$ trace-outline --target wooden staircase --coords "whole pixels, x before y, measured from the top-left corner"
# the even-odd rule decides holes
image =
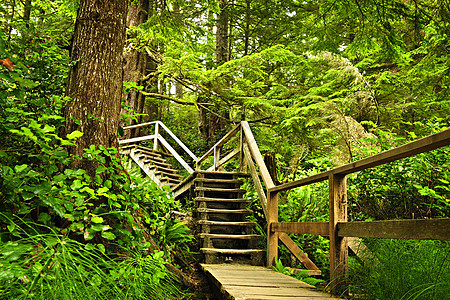
[[[129,144],[120,148],[122,155],[129,155],[132,160],[137,163],[146,174],[148,176],[161,188],[164,186],[168,186],[171,189],[179,184],[184,176],[178,175],[179,171],[173,168],[171,164],[169,164],[160,152],[141,146],[133,144]]]
[[[199,237],[201,246],[200,250],[205,256],[205,261],[207,264],[231,262],[245,263],[255,265],[263,265],[264,259],[264,250],[257,249],[257,242],[260,236],[253,233],[256,223],[247,221],[246,217],[254,213],[246,208],[249,200],[242,198],[246,191],[240,188],[242,181],[240,178],[249,176],[245,173],[231,172],[216,172],[198,171],[193,182],[193,186],[195,205],[195,214],[199,230]]]

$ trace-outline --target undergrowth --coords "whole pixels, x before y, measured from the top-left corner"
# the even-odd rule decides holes
[[[424,299],[428,300],[435,299],[450,299],[450,243],[446,241],[424,241],[380,239],[368,239],[363,242],[368,247],[363,253],[364,260],[351,260],[350,270],[350,292],[359,298],[368,299],[393,299],[413,300]]]
[[[171,298],[179,293],[171,275],[164,266],[163,252],[156,252],[152,254],[144,254],[138,251],[133,251],[126,256],[106,255],[105,248],[102,244],[83,244],[64,235],[59,234],[50,228],[46,228],[48,233],[40,233],[34,229],[43,225],[24,223],[21,228],[16,228],[15,239],[9,241],[0,245],[0,299],[166,299]]]

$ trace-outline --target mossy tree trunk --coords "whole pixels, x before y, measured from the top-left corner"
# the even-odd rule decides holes
[[[69,133],[75,130],[81,131],[85,134],[77,140],[77,145],[70,148],[69,153],[82,157],[83,149],[93,145],[102,145],[106,147],[118,147],[117,136],[122,95],[123,55],[128,4],[128,0],[81,0],[76,21],[71,54],[72,67],[69,72],[65,94],[71,98],[65,108],[65,114],[66,122],[65,133]],[[96,170],[90,161],[78,160],[71,166],[85,169],[90,174]]]
[[[133,44],[127,43],[126,51],[124,55],[124,59],[125,63],[123,71],[124,71],[124,81],[131,82],[135,82],[139,86],[145,86],[143,81],[146,74],[146,68],[148,59],[148,55],[143,51],[136,49]],[[150,0],[141,0],[139,1],[130,3],[127,24],[127,28],[140,25],[147,21],[149,12],[149,8]],[[123,96],[126,104],[133,112],[133,114],[142,114],[144,111],[145,101],[145,97],[140,91],[133,90]],[[125,131],[125,137],[128,138],[139,135],[139,128]],[[128,123],[133,124],[141,123],[141,117],[138,117],[137,120],[128,120]],[[129,113],[131,112],[123,111],[125,113]]]

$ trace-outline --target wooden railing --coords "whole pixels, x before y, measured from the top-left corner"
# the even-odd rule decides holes
[[[250,173],[261,203],[267,222],[267,266],[273,266],[278,253],[279,240],[297,257],[308,270],[320,272],[316,265],[310,260],[286,233],[330,236],[330,270],[331,292],[338,293],[346,287],[346,276],[348,265],[348,237],[371,238],[418,239],[450,240],[450,219],[389,220],[366,222],[347,222],[347,175],[359,171],[446,146],[450,144],[450,130],[443,131],[404,145],[328,171],[281,185],[275,186],[262,157],[248,122],[243,121],[238,124],[209,150],[202,157],[198,158],[161,122],[157,121],[123,128],[128,129],[151,125],[155,125],[155,134],[150,136],[133,138],[119,142],[123,144],[154,139],[154,150],[158,149],[159,142],[191,173],[195,172],[159,134],[159,127],[163,128],[193,159],[196,164],[195,170],[200,171],[208,161],[209,157],[213,156],[212,166],[207,167],[206,171],[217,171],[228,162],[238,156],[239,166],[240,171]],[[279,193],[328,179],[329,189],[329,222],[302,222],[284,223],[278,221]],[[222,151],[225,145],[234,140],[233,147],[228,146],[228,153],[221,159]],[[239,139],[236,143],[235,137]]]
[[[135,128],[150,126],[155,126],[155,132],[153,135],[149,135],[140,137],[136,137],[119,141],[120,145],[145,141],[148,140],[153,140],[153,150],[157,151],[160,145],[166,149],[191,175],[194,171],[192,168],[177,152],[160,134],[160,128],[166,131],[169,136],[197,163],[198,159],[169,129],[160,121],[154,121],[152,122],[144,123],[130,126],[122,128],[125,130],[129,130]]]
[[[242,121],[237,125],[199,159],[197,162],[196,170],[201,170],[201,163],[205,161],[208,157],[213,156],[213,163],[206,171],[215,171],[239,154],[239,161],[240,171],[250,173],[263,211],[268,224],[278,221],[278,215],[270,214],[268,210],[275,208],[270,208],[267,199],[268,199],[267,192],[271,189],[276,188],[272,179],[266,166],[248,122]],[[287,234],[272,235],[268,233],[268,238],[267,245],[268,249],[274,245],[278,246],[278,237],[289,250],[306,268],[310,274],[320,274],[320,270],[295,243]],[[235,149],[230,151],[225,157],[221,158],[222,149],[224,145],[239,135],[239,141]],[[270,202],[273,205],[278,205],[278,200]],[[279,197],[277,194],[273,194],[273,198]],[[268,265],[272,265],[273,258]],[[276,238],[276,242],[272,240]]]
[[[329,236],[330,244],[330,273],[331,289],[333,293],[338,293],[346,287],[346,276],[348,265],[348,250],[347,237],[377,238],[450,240],[450,219],[389,220],[366,222],[347,222],[347,186],[346,175],[352,173],[439,148],[450,144],[450,130],[446,130],[404,145],[316,175],[273,187],[268,187],[268,202],[267,206],[268,220],[268,235],[267,254],[268,266],[273,264],[278,252],[278,240],[283,238],[288,233],[322,235]],[[289,223],[278,223],[278,196],[280,192],[326,180],[328,180],[329,188],[329,222]]]
[[[265,215],[267,216],[267,197],[262,184],[263,182],[266,188],[276,187],[275,186],[266,166],[249,125],[247,121],[241,121],[238,125],[234,126],[230,131],[197,161],[196,169],[201,171],[201,163],[205,161],[209,156],[213,155],[213,165],[206,170],[209,171],[215,171],[232,159],[238,155],[239,155],[239,159],[240,171],[247,172],[247,166],[252,177],[256,189]],[[238,134],[240,135],[239,140],[235,149],[231,151],[223,158],[220,157],[223,146]],[[261,174],[262,182],[259,177]]]

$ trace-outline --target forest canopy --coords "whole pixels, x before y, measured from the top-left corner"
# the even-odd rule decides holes
[[[161,120],[199,157],[236,124],[245,120],[251,125],[262,153],[272,154],[276,162],[275,183],[287,182],[339,166],[448,128],[450,121],[450,0],[327,0],[287,1],[235,0],[190,1],[172,0],[93,1],[83,0],[2,0],[0,8],[0,211],[1,265],[9,268],[0,275],[0,283],[13,279],[17,289],[0,287],[12,297],[32,295],[36,282],[43,283],[42,268],[30,270],[27,266],[31,249],[45,249],[38,258],[41,268],[59,253],[74,253],[82,249],[93,251],[87,258],[92,263],[101,257],[102,267],[94,270],[100,278],[129,278],[126,283],[93,284],[92,294],[121,293],[121,284],[133,286],[133,274],[139,271],[142,279],[170,286],[170,294],[179,292],[163,264],[185,264],[174,257],[192,241],[189,229],[174,220],[167,212],[181,208],[180,204],[120,160],[118,139],[145,134],[145,130],[122,130],[128,125]],[[447,147],[349,177],[349,218],[353,220],[450,217],[449,160]],[[327,221],[326,186],[298,190],[281,196],[280,221]],[[325,238],[298,237],[297,241],[321,267],[326,265]],[[164,298],[155,288],[142,285],[147,297]],[[124,265],[114,259],[127,252],[125,274],[113,273]],[[165,236],[178,229],[181,233],[172,240]],[[75,282],[66,283],[78,289],[85,285]],[[71,255],[74,265],[79,264],[78,255]],[[64,269],[68,278],[77,270]],[[82,268],[85,280],[93,275]],[[35,276],[35,281],[27,282],[27,277]]]

